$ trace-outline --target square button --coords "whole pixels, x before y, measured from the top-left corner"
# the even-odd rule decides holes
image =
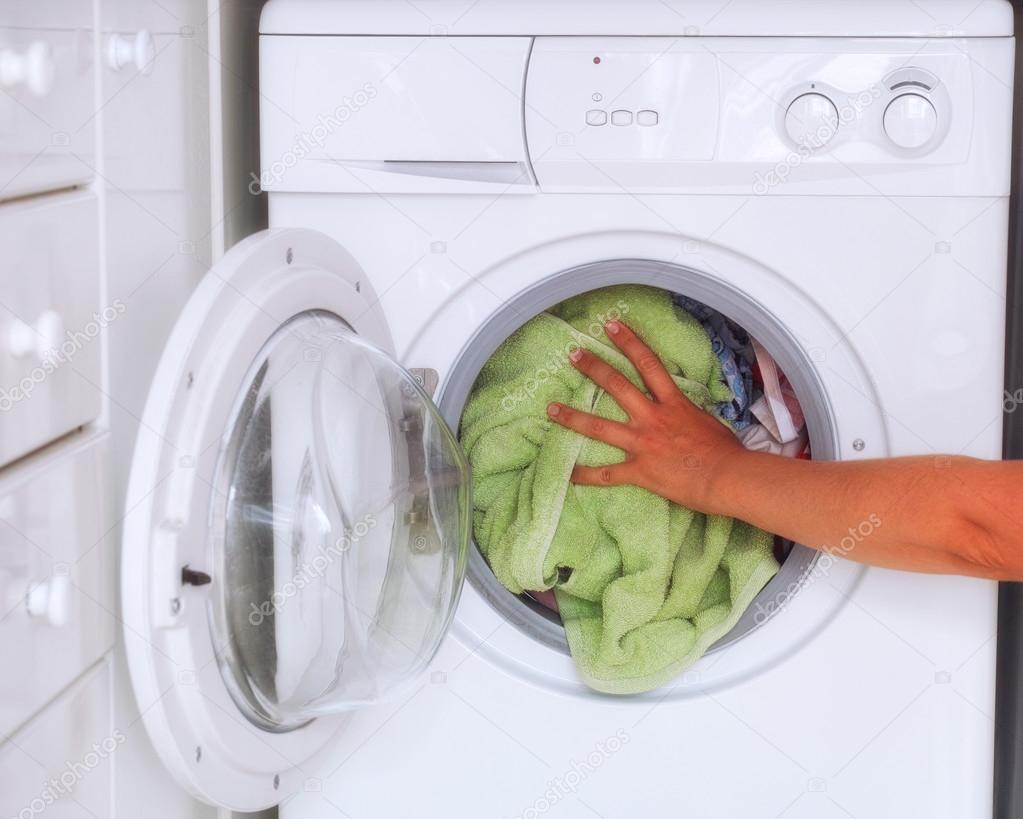
[[[628,125],[632,124],[633,118],[632,111],[621,109],[612,112],[611,117],[611,122],[613,125],[620,126]]]
[[[606,124],[608,118],[606,111],[599,109],[592,109],[586,112],[586,124],[593,126],[598,126]]]
[[[636,119],[637,123],[641,126],[652,126],[657,124],[659,120],[658,112],[653,110],[645,109],[637,112]]]

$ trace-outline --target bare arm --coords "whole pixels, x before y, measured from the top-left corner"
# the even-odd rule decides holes
[[[732,431],[692,404],[677,388],[660,361],[632,331],[618,321],[607,324],[608,335],[636,366],[652,396],[648,398],[620,373],[587,351],[575,351],[572,364],[611,394],[630,417],[628,423],[617,423],[552,403],[548,410],[553,421],[624,450],[625,462],[604,467],[576,467],[574,482],[595,485],[635,484],[699,511],[735,517],[806,545],[869,564],[907,570],[961,574],[1000,579],[1023,579],[1023,462],[993,462],[958,456],[925,456],[849,462],[811,462],[745,450]]]

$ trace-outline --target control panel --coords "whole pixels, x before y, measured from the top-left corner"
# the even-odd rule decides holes
[[[534,41],[527,78],[526,124],[529,141],[548,139],[565,152],[576,150],[588,159],[654,161],[708,160],[713,154],[718,125],[718,68],[714,55],[702,50],[666,50],[663,44],[653,50],[648,38],[541,37]]]
[[[952,106],[949,93],[943,82],[933,73],[917,66],[905,66],[890,72],[877,83],[858,89],[841,89],[819,81],[798,85],[788,92],[783,125],[785,133],[792,145],[810,153],[821,152],[833,143],[854,142],[873,143],[896,156],[907,157],[923,156],[937,149],[947,135],[952,116]]]
[[[693,38],[537,37],[530,54],[524,110],[527,145],[537,183],[545,190],[590,190],[597,187],[628,190],[823,191],[872,195],[926,195],[953,184],[959,193],[1003,188],[1010,144],[1001,136],[1009,123],[981,131],[971,126],[978,111],[1005,112],[999,100],[1011,85],[1012,49],[994,40],[928,40],[817,38]]]
[[[1005,37],[958,38],[537,36],[336,36],[316,38],[280,35],[261,41],[262,88],[282,105],[261,110],[262,167],[258,185],[266,191],[513,193],[590,191],[755,194],[769,193],[882,196],[1005,195],[1011,157],[1006,95],[1012,87],[1013,40]]]
[[[610,123],[616,126],[627,126],[635,124],[642,127],[648,127],[657,125],[659,121],[659,114],[656,110],[644,109],[634,112],[624,109],[617,109],[610,112],[604,109],[595,108],[586,111],[585,120],[587,125],[594,126],[601,126]],[[594,93],[594,101],[599,102],[601,98],[600,93]]]

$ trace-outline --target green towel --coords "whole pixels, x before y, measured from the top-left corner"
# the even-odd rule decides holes
[[[461,440],[473,468],[475,540],[499,581],[512,592],[554,589],[573,658],[584,681],[595,690],[618,694],[642,693],[663,684],[699,658],[713,642],[730,630],[747,606],[778,569],[769,534],[734,519],[697,513],[635,486],[591,487],[569,483],[574,464],[601,465],[623,460],[622,451],[551,423],[545,408],[553,401],[620,421],[627,418],[611,397],[571,366],[567,355],[578,346],[595,353],[643,388],[638,372],[604,335],[603,324],[620,317],[657,353],[684,393],[704,410],[732,397],[705,332],[694,318],[673,304],[667,292],[642,286],[615,286],[574,297],[533,318],[504,342],[480,372],[461,419]]]

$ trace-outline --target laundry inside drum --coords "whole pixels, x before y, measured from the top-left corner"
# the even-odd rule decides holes
[[[569,367],[568,353],[577,346],[587,347],[614,365],[624,360],[603,331],[606,320],[622,319],[656,350],[689,398],[730,427],[747,448],[798,458],[811,458],[810,436],[799,395],[766,344],[723,312],[680,292],[628,284],[583,292],[548,308],[511,333],[482,367],[466,401],[460,432],[462,444],[474,463],[476,504],[474,535],[480,555],[469,580],[514,624],[556,649],[570,649],[585,680],[597,689],[629,694],[657,686],[632,680],[660,681],[672,667],[682,668],[706,652],[734,641],[773,614],[794,577],[803,577],[813,558],[812,551],[734,520],[726,523],[685,510],[637,488],[579,487],[545,473],[549,463],[563,472],[575,456],[597,458],[601,447],[612,460],[622,454],[606,445],[565,441],[578,435],[551,427],[544,410],[549,400],[571,403],[585,390],[596,414],[607,414],[609,397]],[[618,644],[637,643],[629,624],[645,609],[650,616],[639,624],[650,644],[641,651],[657,651],[659,637],[674,655],[653,673],[649,668],[625,669],[626,682],[603,679],[612,673],[594,657],[589,670],[578,655],[608,640],[596,632],[622,620]],[[663,563],[660,591],[636,593],[623,566],[637,561],[636,548],[647,551],[638,558]]]

